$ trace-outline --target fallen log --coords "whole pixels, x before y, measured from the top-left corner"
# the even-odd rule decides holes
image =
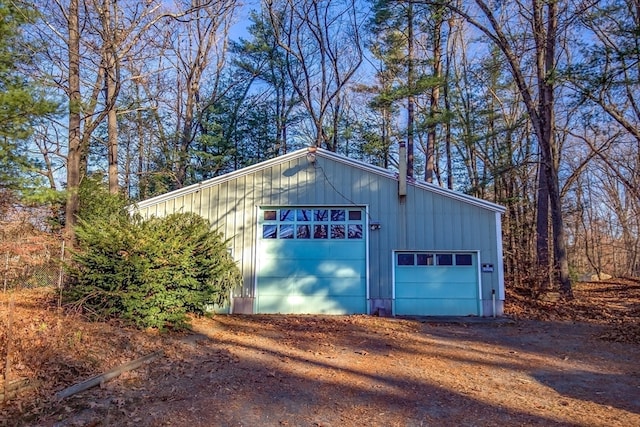
[[[128,362],[94,377],[88,379],[82,382],[69,387],[55,394],[55,399],[60,400],[91,388],[115,378],[123,373],[137,368],[146,362],[153,360],[163,355],[163,351],[161,350]]]

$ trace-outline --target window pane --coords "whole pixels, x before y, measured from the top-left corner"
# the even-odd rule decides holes
[[[344,239],[345,237],[345,226],[343,225],[331,225],[331,238],[334,239]]]
[[[299,239],[310,239],[311,235],[310,230],[310,226],[308,225],[298,225],[297,228],[296,237]]]
[[[326,225],[314,225],[314,239],[327,239],[328,237],[328,226]]]
[[[350,210],[349,213],[349,220],[357,221],[362,219],[362,211],[358,210]]]
[[[280,221],[284,221],[288,222],[294,220],[294,210],[285,209],[281,209],[280,212]]]
[[[280,239],[292,239],[294,236],[294,226],[289,224],[285,225],[280,225]]]
[[[277,237],[277,226],[275,225],[263,225],[263,238],[266,239],[276,239]]]
[[[414,265],[414,254],[400,253],[398,254],[397,255],[397,259],[398,265]]]
[[[311,221],[312,211],[311,209],[299,209],[295,212],[297,212],[297,216],[296,217],[297,221]]]
[[[331,221],[344,221],[345,219],[345,210],[341,209],[332,209],[331,212]]]
[[[470,254],[456,254],[456,265],[463,266],[471,266],[472,264],[472,255]]]
[[[315,210],[314,211],[314,220],[317,221],[322,221],[320,222],[328,221],[328,210],[326,209],[317,209]]]
[[[263,212],[263,217],[265,221],[272,221],[276,220],[277,216],[277,211],[273,210],[268,210]]]
[[[453,265],[453,258],[452,254],[438,254],[436,255],[437,261],[437,265],[441,265],[448,266]]]
[[[348,238],[351,239],[362,239],[362,225],[360,224],[350,224],[348,227]]]
[[[434,265],[434,256],[435,255],[431,254],[418,253],[416,256],[417,265]]]

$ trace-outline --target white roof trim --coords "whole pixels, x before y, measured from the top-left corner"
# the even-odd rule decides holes
[[[195,184],[138,202],[134,205],[138,209],[143,209],[165,201],[199,191],[204,188],[220,184],[270,167],[274,165],[304,156],[308,153],[308,148],[303,148],[269,160]],[[481,199],[421,181],[409,181],[408,184],[429,191],[493,211],[501,213],[505,213],[505,208],[500,205]],[[322,149],[317,149],[316,156],[324,157],[346,165],[377,174],[387,178],[397,180],[397,174],[386,169],[353,159]]]

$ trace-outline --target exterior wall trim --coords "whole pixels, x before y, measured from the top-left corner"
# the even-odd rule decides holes
[[[496,213],[495,217],[496,221],[496,243],[497,261],[498,283],[497,298],[501,301],[505,301],[505,294],[504,271],[504,260],[502,234],[501,214]]]

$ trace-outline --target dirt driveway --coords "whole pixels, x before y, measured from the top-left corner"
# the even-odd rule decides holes
[[[231,426],[327,426],[540,425],[629,426],[640,425],[640,347],[636,344],[606,342],[598,338],[600,326],[567,322],[511,321],[459,323],[437,323],[426,320],[388,319],[363,316],[218,316],[213,319],[199,319],[194,324],[195,334],[163,342],[166,356],[101,387],[76,395],[57,404],[37,422],[42,425]]]
[[[9,380],[26,380],[29,387],[0,404],[0,426],[348,426],[520,426],[525,425],[640,426],[640,281],[635,279],[596,283],[576,284],[576,298],[570,302],[537,300],[510,291],[507,308],[509,317],[500,320],[466,319],[454,322],[429,319],[393,319],[368,316],[221,316],[193,319],[191,332],[161,334],[124,327],[116,322],[88,322],[83,317],[57,309],[55,290],[39,289],[0,293],[0,378],[9,370]],[[164,355],[109,382],[62,400],[54,399],[58,391],[122,364],[161,350]]]

